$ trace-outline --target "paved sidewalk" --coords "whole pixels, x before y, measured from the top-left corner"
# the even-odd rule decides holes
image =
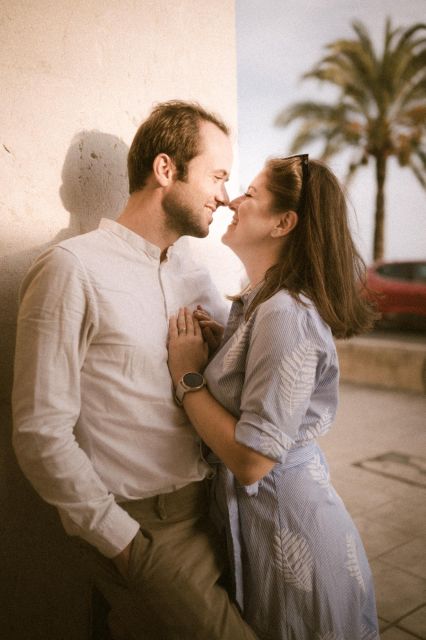
[[[420,395],[342,384],[337,420],[330,433],[319,442],[327,456],[334,486],[341,496],[358,527],[366,548],[374,576],[382,640],[403,640],[426,639],[426,398]]]

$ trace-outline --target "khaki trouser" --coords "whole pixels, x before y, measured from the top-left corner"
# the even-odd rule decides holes
[[[132,544],[127,580],[122,576],[113,563],[83,541],[80,546],[85,552],[93,570],[95,583],[125,627],[126,637],[133,640],[255,640],[255,635],[242,619],[236,605],[231,602],[226,591],[219,583],[227,551],[219,543],[216,531],[208,516],[209,503],[208,482],[193,482],[175,492],[137,501],[120,504],[141,526]]]

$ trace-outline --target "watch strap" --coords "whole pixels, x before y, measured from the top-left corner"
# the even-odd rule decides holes
[[[191,392],[198,391],[204,388],[207,384],[205,379],[202,374],[198,374],[200,377],[200,384],[194,386],[190,386],[186,384],[184,379],[187,374],[185,374],[178,382],[176,386],[175,393],[175,401],[178,406],[182,406],[184,397],[187,392]],[[196,373],[194,372],[188,372],[191,373]]]

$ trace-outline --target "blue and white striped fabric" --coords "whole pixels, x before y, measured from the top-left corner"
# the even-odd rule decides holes
[[[315,439],[329,430],[336,413],[338,394],[338,363],[331,332],[308,299],[302,298],[303,304],[294,300],[287,292],[281,291],[258,307],[247,322],[243,316],[257,290],[233,303],[222,346],[205,371],[209,389],[221,404],[237,418],[236,440],[277,461],[273,470],[259,482],[247,487],[239,486],[234,477],[223,465],[219,465],[216,487],[216,499],[228,537],[230,558],[234,572],[236,595],[246,618],[261,640],[377,640],[379,636],[372,577],[360,537],[343,503],[331,485],[327,465]]]

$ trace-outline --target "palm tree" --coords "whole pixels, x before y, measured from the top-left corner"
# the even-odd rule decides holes
[[[348,169],[348,180],[361,165],[367,164],[370,156],[374,159],[377,184],[373,259],[383,258],[384,249],[384,191],[388,159],[391,155],[396,157],[400,165],[411,169],[422,186],[426,188],[426,40],[423,34],[426,24],[415,24],[408,28],[392,28],[389,18],[386,22],[383,51],[377,55],[366,27],[362,23],[353,22],[352,27],[356,34],[354,39],[339,39],[327,45],[327,53],[312,70],[305,74],[302,78],[312,78],[335,85],[339,90],[339,97],[334,105],[309,101],[294,103],[280,113],[274,123],[278,126],[285,126],[300,118],[302,123],[292,143],[292,152],[296,152],[314,140],[324,140],[321,158],[325,159],[349,147],[353,150]]]

